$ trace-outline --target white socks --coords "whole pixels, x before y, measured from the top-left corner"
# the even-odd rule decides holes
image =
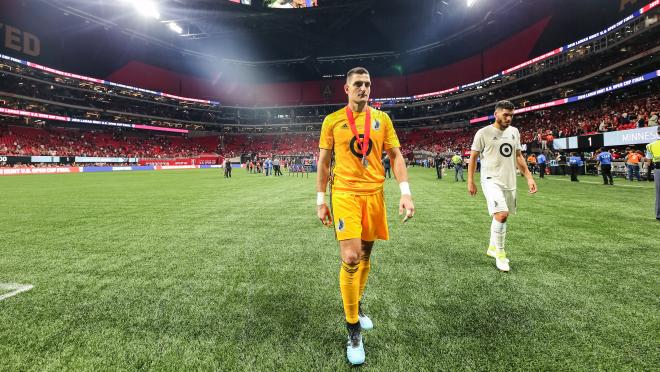
[[[502,223],[493,218],[491,226],[491,230],[490,245],[495,246],[498,252],[504,249],[505,240],[506,232],[506,222]]]

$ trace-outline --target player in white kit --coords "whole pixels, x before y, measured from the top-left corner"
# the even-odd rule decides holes
[[[490,244],[486,254],[495,258],[497,268],[502,271],[510,271],[510,266],[504,248],[506,232],[506,223],[508,216],[516,211],[516,166],[527,180],[529,192],[533,194],[537,192],[537,186],[529,170],[525,159],[521,152],[520,135],[518,129],[510,126],[514,112],[514,105],[508,101],[499,101],[495,107],[495,122],[491,125],[480,129],[475,135],[471,149],[471,155],[468,170],[468,193],[473,196],[478,192],[474,180],[477,157],[481,159],[481,182],[484,195],[487,201],[489,214],[492,216]]]

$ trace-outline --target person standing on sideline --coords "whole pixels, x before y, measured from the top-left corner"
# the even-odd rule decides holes
[[[387,154],[386,153],[383,159],[383,164],[385,176],[388,178],[391,178],[391,160]]]
[[[271,162],[270,158],[266,158],[264,161],[264,168],[265,176],[269,176],[271,173],[270,174],[271,166]]]
[[[653,157],[651,153],[647,149],[646,153],[644,157],[644,161],[646,165],[647,172],[646,176],[648,182],[653,182],[653,176],[655,164],[653,161]]]
[[[574,182],[579,182],[578,177],[579,171],[579,167],[581,160],[579,156],[574,152],[572,152],[570,157],[568,161],[571,171],[571,181]]]
[[[566,176],[567,174],[566,168],[567,166],[567,159],[566,155],[562,152],[560,152],[557,157],[557,161],[559,166],[559,170],[562,176]]]
[[[534,175],[536,171],[537,159],[534,153],[532,153],[527,157],[528,167],[529,169],[532,174],[533,175]]]
[[[376,240],[389,240],[389,235],[383,189],[385,180],[381,153],[386,150],[390,158],[393,170],[401,192],[399,203],[399,214],[406,213],[404,222],[413,217],[415,211],[408,182],[405,160],[400,150],[400,144],[391,120],[386,113],[368,106],[371,84],[369,73],[365,68],[357,67],[347,72],[344,90],[348,97],[348,105],[325,117],[320,133],[317,181],[317,216],[326,227],[334,226],[335,236],[339,243],[341,262],[339,273],[339,284],[348,334],[345,354],[352,365],[364,364],[365,358],[362,331],[373,328],[373,322],[361,310],[361,301],[366,285],[371,266],[370,256]],[[325,193],[330,179],[332,213],[325,201]],[[334,155],[332,174],[330,166]]]
[[[436,156],[435,160],[434,158],[435,169],[436,167],[437,177],[438,179],[442,179],[442,174],[443,166],[445,161],[444,157]]]
[[[460,175],[461,181],[465,181],[464,177],[463,176],[463,159],[457,152],[452,158],[452,164],[454,165],[455,175],[455,181],[458,182],[459,173]]]
[[[275,157],[274,156],[272,163],[273,164],[274,176],[278,176],[282,175],[281,171],[280,170],[280,162],[279,158]]]
[[[613,185],[613,180],[611,172],[611,166],[612,157],[609,151],[605,151],[602,147],[597,155],[596,159],[600,168],[603,179],[604,185]]]
[[[232,171],[231,165],[231,161],[229,157],[226,157],[224,161],[224,177],[227,178],[231,178],[231,169]]]
[[[545,155],[543,154],[545,153],[540,153],[538,157],[537,156],[537,161],[539,168],[539,174],[540,178],[544,178],[545,176],[547,160]]]
[[[511,212],[515,214],[517,206],[516,192],[517,184],[516,167],[526,179],[530,194],[537,193],[537,186],[527,166],[526,161],[521,152],[520,135],[518,129],[511,126],[515,106],[509,101],[499,101],[495,107],[495,122],[477,131],[472,144],[468,172],[468,193],[473,196],[478,192],[474,180],[477,158],[481,156],[482,166],[480,178],[484,195],[487,201],[488,211],[492,217],[490,241],[486,254],[496,259],[496,266],[500,271],[509,272],[510,266],[504,248],[508,217]]]
[[[649,156],[655,165],[654,177],[655,187],[655,193],[656,197],[655,204],[655,212],[656,220],[660,222],[660,125],[657,132],[659,139],[647,145],[646,149],[650,156]]]
[[[625,156],[625,161],[627,169],[627,175],[628,181],[633,181],[633,176],[639,181],[641,181],[640,172],[640,163],[641,159],[639,155],[632,149],[628,148],[626,158]]]

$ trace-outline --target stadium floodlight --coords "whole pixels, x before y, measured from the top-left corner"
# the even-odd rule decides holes
[[[156,5],[152,0],[136,0],[131,2],[133,6],[138,12],[138,13],[145,17],[158,19],[160,18],[160,14]]]
[[[172,22],[168,24],[168,26],[170,29],[178,34],[181,34],[183,31],[182,27],[175,23],[176,22]]]
[[[468,7],[472,7],[476,1],[477,0],[467,0],[467,5]]]

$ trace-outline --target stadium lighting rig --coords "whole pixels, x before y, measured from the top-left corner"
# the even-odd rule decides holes
[[[178,34],[182,34],[183,30],[181,26],[174,22],[170,22],[169,24],[168,22],[168,28]]]
[[[132,5],[139,14],[147,18],[160,19],[160,13],[157,6],[155,2],[151,0],[122,0],[122,2]]]
[[[476,2],[476,0],[467,0],[467,5],[468,7],[472,7]]]

